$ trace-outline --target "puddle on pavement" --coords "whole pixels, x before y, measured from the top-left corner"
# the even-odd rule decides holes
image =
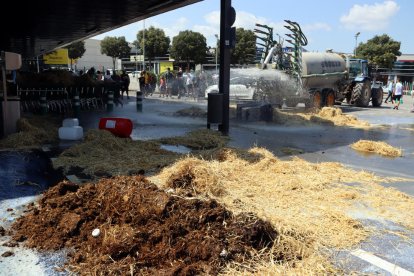
[[[50,186],[55,184],[62,179],[62,175],[53,169],[51,162],[46,153],[39,151],[0,151],[0,200],[16,198],[39,194]]]
[[[172,145],[164,144],[160,146],[160,147],[165,150],[177,153],[186,154],[191,152],[191,149],[187,147],[180,145]]]

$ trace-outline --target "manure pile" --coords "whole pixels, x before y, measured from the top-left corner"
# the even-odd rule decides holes
[[[14,238],[17,242],[25,241],[27,246],[41,250],[57,250],[65,247],[71,250],[67,266],[71,271],[86,275],[197,275],[201,274],[216,275],[227,264],[231,262],[241,263],[255,257],[258,252],[269,252],[279,233],[268,223],[249,213],[233,214],[215,200],[208,199],[186,198],[161,190],[141,176],[119,177],[101,180],[95,184],[90,183],[80,186],[67,182],[62,182],[47,191],[36,204],[32,204],[27,213],[13,224]],[[94,238],[91,233],[97,227],[100,231],[100,235]],[[284,256],[278,256],[280,261]]]

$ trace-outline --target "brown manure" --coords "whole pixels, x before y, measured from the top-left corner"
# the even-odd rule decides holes
[[[216,275],[230,262],[241,263],[253,258],[257,253],[269,251],[279,234],[270,224],[249,213],[234,214],[216,201],[211,199],[205,200],[181,197],[161,190],[142,176],[122,176],[110,179],[103,179],[95,184],[89,183],[82,186],[66,182],[62,182],[47,191],[39,201],[30,208],[28,212],[14,223],[14,240],[25,241],[26,246],[40,250],[56,250],[64,247],[73,249],[69,256],[68,267],[74,272],[84,275],[127,275],[131,274],[146,275],[197,275],[201,274]],[[91,234],[95,228],[100,230],[100,235],[95,237]],[[282,262],[285,256],[279,255],[274,258]]]

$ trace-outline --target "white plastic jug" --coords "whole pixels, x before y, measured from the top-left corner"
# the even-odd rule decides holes
[[[60,127],[58,133],[59,131],[59,138],[62,140],[79,140],[83,138],[83,128],[80,126],[75,126],[71,127]]]

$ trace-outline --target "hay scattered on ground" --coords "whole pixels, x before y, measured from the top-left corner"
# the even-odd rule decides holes
[[[101,177],[107,177],[119,175],[152,174],[173,163],[183,155],[160,148],[160,144],[182,145],[196,150],[213,149],[224,146],[227,142],[228,138],[215,131],[203,129],[191,132],[183,136],[146,141],[136,141],[126,138],[120,138],[113,135],[108,131],[102,130],[89,130],[85,135],[84,141],[64,151],[53,163],[54,167],[58,169],[63,169],[65,174],[74,174],[84,178],[90,178],[95,179]]]
[[[162,138],[154,141],[164,144],[177,145],[182,145],[194,150],[205,150],[224,147],[228,141],[228,137],[222,135],[220,132],[207,129],[200,129],[198,130],[192,131],[187,134],[183,136],[171,137]]]
[[[306,113],[294,111],[283,111],[278,109],[274,109],[274,115],[273,121],[278,124],[289,125],[299,125],[320,124],[325,124],[335,126],[343,126],[359,128],[367,128],[371,126],[368,122],[357,119],[355,116],[343,114],[341,108],[324,107],[317,112]]]
[[[33,117],[20,118],[17,123],[17,133],[12,134],[8,136],[4,139],[0,140],[0,149],[19,149],[40,148],[43,144],[54,143],[58,141],[58,137],[59,119],[54,117],[48,116],[31,116]]]
[[[260,148],[253,148],[240,158],[233,150],[226,149],[217,154],[216,160],[196,160],[192,158],[186,158],[165,169],[159,174],[150,178],[154,182],[173,189],[182,194],[208,194],[224,204],[234,212],[251,212],[272,223],[281,234],[274,249],[281,254],[288,254],[293,251],[300,252],[300,257],[294,267],[307,266],[302,269],[320,273],[331,268],[328,263],[321,263],[319,268],[308,267],[305,263],[315,263],[308,259],[319,255],[318,250],[325,247],[343,248],[352,246],[364,240],[370,232],[357,220],[352,218],[353,212],[360,212],[364,205],[374,217],[381,217],[414,229],[414,218],[410,215],[414,205],[413,198],[392,188],[385,188],[378,183],[396,181],[403,181],[403,179],[379,177],[371,173],[349,169],[338,163],[329,162],[314,164],[295,157],[288,161],[281,161],[268,151]],[[269,261],[269,265],[274,266],[278,265]],[[177,187],[176,183],[187,183]],[[278,269],[287,269],[284,265]]]
[[[107,177],[118,175],[129,175],[153,173],[168,165],[172,164],[180,155],[176,153],[161,149],[160,144],[152,141],[134,141],[128,138],[118,138],[108,131],[104,130],[89,130],[85,135],[84,141],[64,151],[53,163],[55,168],[61,168],[67,174],[80,174],[90,178]]]
[[[65,247],[73,250],[69,256],[69,267],[72,271],[81,275],[217,275],[229,262],[244,263],[259,254],[273,254],[269,250],[278,236],[277,231],[267,222],[252,214],[244,213],[233,214],[215,200],[186,199],[159,189],[142,177],[127,177],[123,176],[112,179],[104,179],[95,184],[90,183],[80,186],[66,182],[62,182],[46,192],[40,200],[13,225],[15,241],[25,241],[27,246],[41,250],[56,250]],[[275,261],[285,262],[290,255],[278,256],[274,255]],[[92,231],[97,228],[101,231],[99,237],[92,237]]]
[[[176,111],[175,114],[177,116],[182,116],[199,117],[206,117],[207,115],[207,111],[198,107],[193,106],[188,108],[187,108]]]
[[[402,150],[394,147],[386,143],[381,141],[359,140],[359,141],[351,145],[351,147],[355,150],[363,152],[374,153],[381,154],[379,155],[390,157],[401,157],[402,155]]]

